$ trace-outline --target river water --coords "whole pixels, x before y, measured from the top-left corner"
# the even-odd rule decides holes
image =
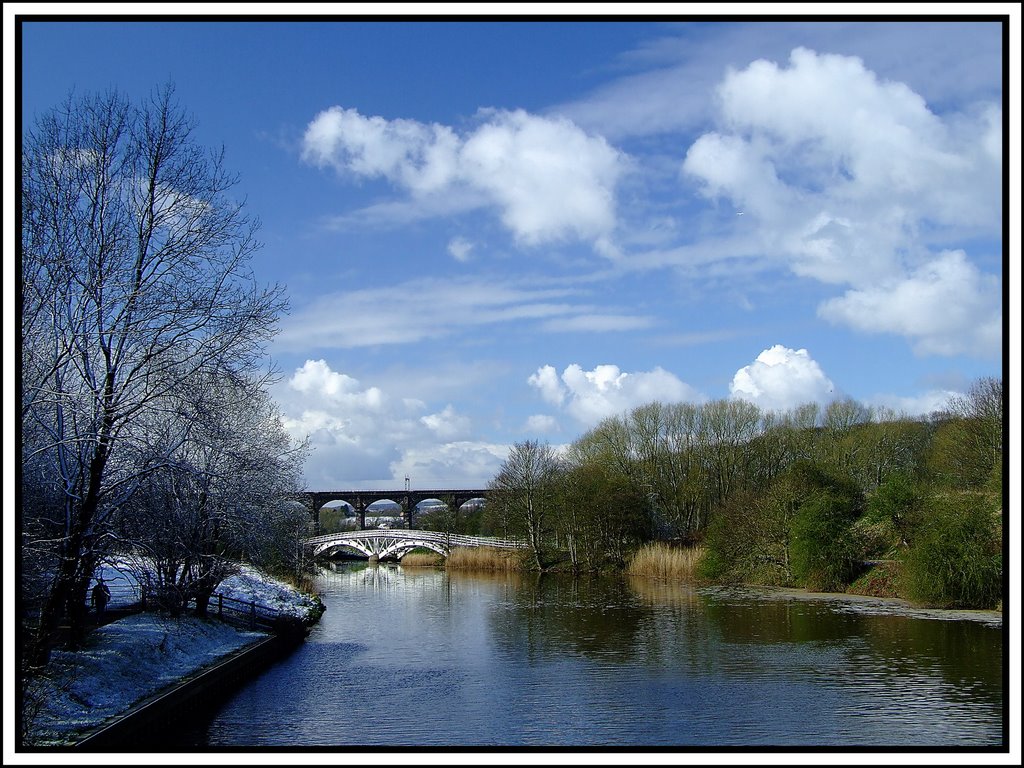
[[[997,622],[912,617],[896,614],[871,601],[812,599],[787,593],[720,588],[700,589],[624,577],[581,578],[562,576],[450,574],[440,570],[350,563],[322,572],[318,587],[328,609],[303,646],[234,695],[207,721],[186,732],[179,746],[376,747],[788,747],[991,747],[1001,745],[1003,730],[1002,630]]]

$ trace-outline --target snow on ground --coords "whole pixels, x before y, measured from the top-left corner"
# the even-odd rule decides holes
[[[32,723],[31,741],[38,745],[65,743],[102,722],[129,709],[132,705],[240,648],[265,638],[265,633],[239,630],[222,623],[189,616],[173,619],[153,613],[143,613],[126,617],[98,628],[89,634],[81,651],[54,650],[44,676],[30,683],[26,690],[28,698],[41,699],[41,707]]]
[[[290,585],[262,574],[252,567],[243,565],[240,573],[225,580],[218,587],[217,592],[229,598],[250,602],[289,616],[304,619],[316,610],[317,602],[312,596],[296,592]]]
[[[151,612],[126,617],[91,631],[80,651],[54,650],[44,674],[32,680],[25,688],[26,745],[49,746],[71,743],[106,720],[129,709],[135,703],[213,663],[236,650],[267,637],[265,633],[238,629],[218,621],[186,615],[176,619]],[[218,591],[227,597],[256,602],[260,606],[304,619],[316,607],[316,599],[244,565],[241,573],[226,580]],[[103,570],[104,580],[111,583],[111,607],[132,602],[131,592],[135,583],[126,570],[109,567]]]
[[[298,592],[288,584],[265,574],[250,565],[241,564],[239,573],[224,580],[215,591],[227,598],[256,603],[264,608],[302,619],[315,612],[317,603],[313,597]],[[100,568],[97,575],[101,576],[111,591],[110,608],[126,607],[138,603],[140,595],[139,582],[135,572],[139,565],[121,560],[117,560]],[[90,589],[95,582],[90,582]]]

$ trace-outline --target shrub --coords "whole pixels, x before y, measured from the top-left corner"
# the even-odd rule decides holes
[[[939,607],[984,609],[996,606],[1002,598],[1002,564],[999,504],[988,495],[969,493],[952,493],[935,496],[926,503],[926,520],[904,559],[904,581],[906,594],[914,601]]]
[[[895,538],[893,549],[909,545],[913,537],[913,531],[921,524],[921,508],[925,498],[924,494],[917,484],[907,475],[897,474],[887,479],[871,496],[868,501],[865,521],[876,526],[883,526],[891,530]]]
[[[704,541],[706,551],[697,566],[696,576],[701,579],[724,582],[745,582],[772,585],[790,584],[788,516],[787,505],[777,503],[770,493],[765,497],[758,497],[748,492],[738,492],[727,499],[715,510]]]
[[[841,591],[857,575],[859,546],[851,523],[856,516],[855,497],[843,496],[823,489],[800,504],[792,525],[791,566],[794,578],[808,589],[827,591]]]
[[[900,570],[900,564],[896,562],[888,562],[878,564],[868,569],[847,588],[846,592],[850,594],[890,598],[903,596],[900,590],[901,579]]]

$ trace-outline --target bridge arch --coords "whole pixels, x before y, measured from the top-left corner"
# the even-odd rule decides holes
[[[351,507],[359,518],[359,528],[364,529],[368,527],[365,520],[367,508],[378,502],[389,501],[401,507],[401,515],[404,519],[406,528],[414,528],[416,523],[413,519],[415,507],[424,500],[435,499],[459,509],[469,502],[486,499],[489,493],[489,489],[437,489],[407,490],[352,490],[330,491],[307,491],[306,496],[314,523],[319,531],[321,511],[325,504],[343,502]]]
[[[375,558],[383,560],[389,557],[400,559],[414,549],[421,548],[428,549],[444,557],[448,556],[449,550],[440,543],[427,539],[416,541],[400,541],[392,540],[383,544],[379,541],[345,541],[325,544],[316,546],[313,551],[314,557],[322,555],[329,555],[332,551],[345,550],[371,559]]]
[[[467,536],[440,532],[398,529],[341,532],[315,536],[305,541],[311,547],[314,557],[347,548],[369,558],[383,559],[391,556],[400,557],[415,548],[425,548],[447,557],[453,547],[491,547],[505,549],[520,549],[526,546],[523,542],[487,537]]]

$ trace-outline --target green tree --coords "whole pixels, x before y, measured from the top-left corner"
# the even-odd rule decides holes
[[[905,548],[911,543],[915,531],[922,523],[922,508],[927,497],[926,490],[908,474],[893,474],[868,497],[866,522],[873,524],[880,524],[889,528],[892,533],[894,548]]]
[[[709,552],[702,572],[708,577],[768,584],[800,584],[815,588],[834,588],[851,575],[857,551],[857,538],[852,526],[862,508],[862,498],[858,488],[851,481],[831,474],[812,462],[798,461],[778,477],[766,491],[743,490],[731,496],[718,507],[705,542]]]

